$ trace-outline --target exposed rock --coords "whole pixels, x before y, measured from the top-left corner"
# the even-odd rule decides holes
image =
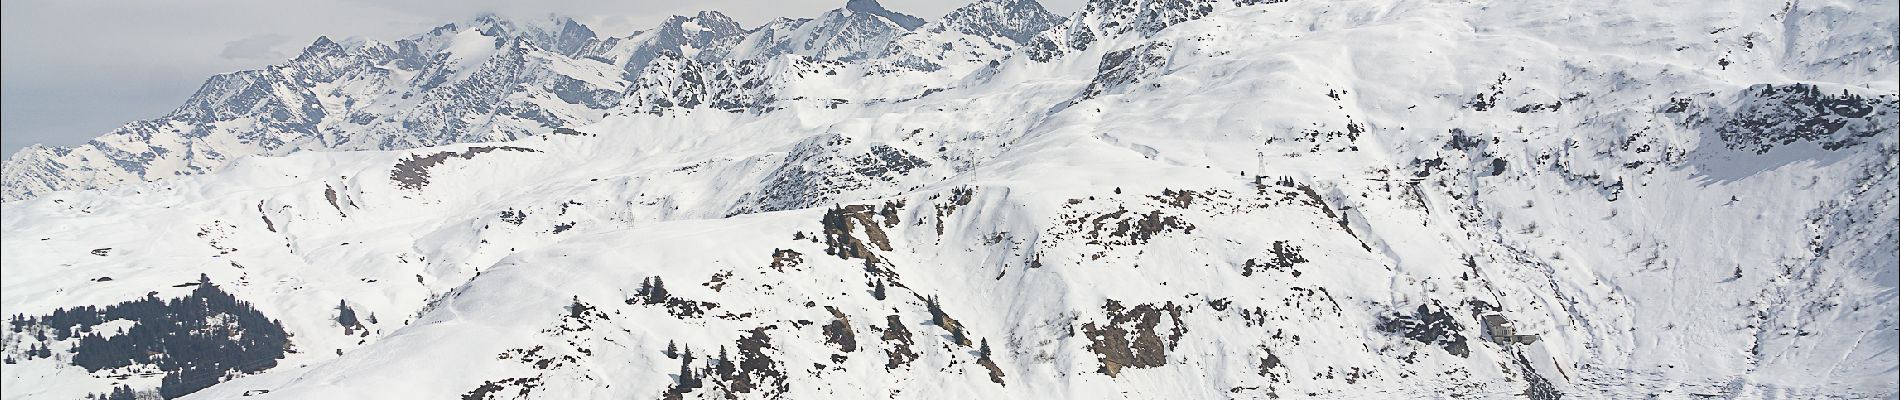
[[[909,365],[909,363],[917,359],[918,355],[911,350],[912,341],[911,334],[901,321],[897,315],[889,315],[881,340],[891,345],[891,349],[884,351],[888,357],[888,361],[886,365],[887,370],[892,370]]]
[[[950,189],[950,195],[946,202],[935,205],[937,218],[936,225],[936,231],[938,235],[944,234],[945,221],[957,211],[961,207],[969,205],[974,198],[976,188],[967,186],[960,186]]]
[[[528,378],[509,378],[496,381],[487,381],[462,396],[461,400],[480,400],[499,399],[528,398],[533,390],[542,385],[539,377],[530,377]],[[514,395],[503,394],[507,389],[514,389]]]
[[[834,318],[832,322],[824,326],[823,330],[827,343],[839,346],[841,350],[847,353],[855,351],[857,347],[855,336],[848,317],[833,306],[825,306],[826,310],[830,312]]]
[[[739,361],[737,370],[726,386],[736,393],[761,393],[768,397],[775,397],[790,390],[789,383],[780,363],[772,358],[767,351],[773,350],[768,332],[771,327],[760,327],[752,330],[737,341]]]
[[[1242,276],[1250,276],[1257,271],[1272,270],[1285,272],[1294,277],[1300,276],[1302,272],[1296,269],[1294,265],[1309,262],[1300,253],[1300,247],[1291,245],[1286,241],[1282,240],[1273,242],[1272,247],[1273,258],[1263,262],[1258,262],[1254,259],[1247,259],[1243,265]]]
[[[1380,331],[1401,336],[1414,341],[1441,347],[1451,354],[1466,358],[1470,353],[1466,339],[1462,333],[1465,329],[1445,308],[1434,305],[1421,305],[1410,315],[1395,312],[1383,317],[1377,327]]]
[[[875,207],[870,205],[849,205],[828,210],[821,220],[828,254],[847,259],[854,258],[862,259],[868,264],[880,261],[874,250],[889,251],[893,249],[883,228],[886,225],[876,220],[884,215],[875,211]],[[854,232],[863,230],[864,238],[860,239]],[[886,208],[894,207],[887,203]]]
[[[1098,73],[1080,97],[1084,99],[1097,97],[1110,91],[1129,87],[1160,75],[1167,63],[1174,46],[1164,42],[1149,42],[1137,46],[1112,52],[1104,55],[1098,67]]]
[[[987,369],[990,380],[995,383],[1006,386],[1004,379],[1006,376],[999,366],[987,355],[983,355],[976,362]]]
[[[501,221],[516,225],[522,225],[529,214],[525,211],[510,209],[501,212],[499,216]]]
[[[268,231],[275,233],[277,232],[274,222],[270,219],[268,214],[264,211],[264,202],[260,200],[256,207]]]
[[[1893,132],[1893,126],[1882,123],[1900,112],[1900,99],[1888,94],[1869,97],[1853,94],[1845,90],[1838,94],[1823,92],[1814,85],[1797,83],[1783,85],[1759,84],[1751,86],[1743,93],[1732,111],[1716,116],[1709,121],[1714,126],[1713,130],[1729,148],[1764,154],[1775,147],[1801,142],[1814,142],[1827,150],[1837,150],[1867,141],[1876,135]]]
[[[796,269],[803,261],[799,252],[789,249],[775,249],[772,257],[773,259],[769,267],[776,271],[783,272],[786,268]]]
[[[1082,330],[1091,342],[1088,350],[1098,355],[1102,366],[1098,371],[1112,377],[1118,375],[1123,368],[1152,368],[1168,364],[1168,352],[1175,348],[1187,329],[1180,317],[1184,310],[1170,301],[1159,306],[1152,304],[1142,304],[1127,309],[1118,301],[1108,299],[1103,307],[1107,320],[1101,323],[1090,322],[1083,325]],[[1169,324],[1165,331],[1158,331],[1165,315]]]
[[[404,189],[419,190],[429,184],[429,169],[440,164],[452,157],[463,159],[471,159],[479,154],[497,151],[532,152],[540,152],[534,149],[512,146],[473,146],[459,152],[449,151],[435,153],[427,155],[415,154],[396,163],[391,174],[391,179]]]

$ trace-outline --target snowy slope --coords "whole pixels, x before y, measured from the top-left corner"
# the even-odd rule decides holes
[[[264,369],[225,366],[189,398],[1600,398],[1892,398],[1900,394],[1900,129],[1896,1],[1550,2],[1099,0],[1061,20],[1024,1],[983,0],[937,21],[919,22],[863,60],[792,52],[756,59],[660,52],[628,80],[621,57],[564,57],[528,40],[492,48],[491,65],[512,52],[552,77],[595,77],[618,96],[591,118],[528,138],[394,150],[305,152],[239,159],[218,171],[98,190],[46,192],[4,205],[0,304],[9,316],[45,317],[62,308],[192,296],[213,285],[281,323],[291,348]],[[3,338],[5,399],[55,399],[166,387],[165,355],[95,372],[79,365],[81,339],[39,338],[48,325],[14,322]],[[804,28],[788,19],[729,42],[734,50]],[[897,60],[931,54],[925,42],[981,49],[930,59],[936,70]],[[214,312],[206,326],[257,329]],[[88,329],[113,334],[135,323],[120,318]],[[996,21],[989,30],[958,26],[969,20]],[[1484,320],[1508,320],[1517,337]]]

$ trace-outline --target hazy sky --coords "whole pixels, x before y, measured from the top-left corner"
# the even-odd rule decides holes
[[[431,27],[489,12],[520,18],[559,14],[580,20],[604,35],[623,35],[651,27],[671,15],[689,15],[700,10],[721,10],[749,28],[776,17],[814,17],[826,10],[842,7],[846,0],[553,0],[531,1],[497,0],[7,0],[0,2],[0,147],[6,156],[29,144],[70,145],[82,143],[130,121],[161,116],[178,106],[211,75],[283,62],[318,36],[394,39],[422,32]],[[881,0],[885,7],[931,20],[967,2],[959,0]],[[1041,0],[1046,7],[1062,16],[1076,11],[1086,0]]]

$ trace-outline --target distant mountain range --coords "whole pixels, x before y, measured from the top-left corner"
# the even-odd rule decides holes
[[[960,9],[935,24],[884,8],[874,0],[854,0],[815,19],[780,19],[749,30],[717,11],[670,18],[659,26],[624,37],[601,37],[585,25],[566,18],[519,22],[487,16],[394,41],[359,40],[343,43],[320,37],[293,60],[269,67],[214,76],[178,109],[159,119],[133,122],[78,147],[28,147],[7,158],[0,187],[7,202],[57,190],[93,189],[213,171],[245,155],[280,155],[307,150],[393,150],[449,144],[510,140],[593,123],[616,112],[650,112],[702,106],[759,113],[796,101],[879,101],[801,86],[797,75],[837,71],[846,63],[872,64],[879,75],[910,76],[920,84],[897,93],[864,93],[873,96],[912,96],[944,85],[1014,50],[1032,35],[1062,21],[1031,0],[985,0]]]

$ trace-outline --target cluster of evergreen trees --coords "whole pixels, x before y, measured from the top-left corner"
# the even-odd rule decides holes
[[[27,349],[23,355],[29,359],[38,358],[48,358],[52,357],[52,351],[47,345],[40,343],[27,345]],[[6,364],[13,364],[17,361],[10,356],[4,360]]]
[[[926,306],[932,317],[932,324],[947,330],[952,334],[952,342],[963,346],[968,346],[971,344],[961,326],[955,320],[951,318],[941,309],[940,304],[936,295],[930,295],[925,298]]]
[[[265,316],[251,305],[221,290],[203,275],[189,296],[165,300],[153,296],[103,307],[87,306],[56,309],[51,315],[36,317],[16,315],[9,320],[11,329],[17,333],[30,332],[41,341],[79,339],[72,349],[72,363],[93,372],[135,365],[152,365],[165,372],[159,392],[165,398],[176,398],[218,383],[234,373],[254,373],[274,367],[289,348],[289,336],[280,323]],[[101,323],[130,319],[132,326],[104,335],[96,329]],[[47,358],[52,353],[42,344],[28,352],[28,357]],[[108,398],[119,395],[116,390]]]
[[[129,387],[120,385],[115,387],[111,392],[102,394],[90,394],[85,398],[88,400],[137,400],[137,393]]]
[[[636,296],[639,304],[665,304],[670,298],[670,294],[664,286],[663,278],[655,276],[648,279],[644,279]],[[635,302],[629,302],[629,304],[635,304]]]
[[[669,341],[668,345],[664,353],[667,357],[681,360],[677,381],[669,391],[670,395],[684,394],[696,389],[704,387],[706,378],[715,378],[720,380],[729,381],[733,380],[738,372],[729,356],[726,348],[722,345],[716,358],[706,359],[704,365],[696,367],[695,358],[689,346],[680,352],[673,342]]]

